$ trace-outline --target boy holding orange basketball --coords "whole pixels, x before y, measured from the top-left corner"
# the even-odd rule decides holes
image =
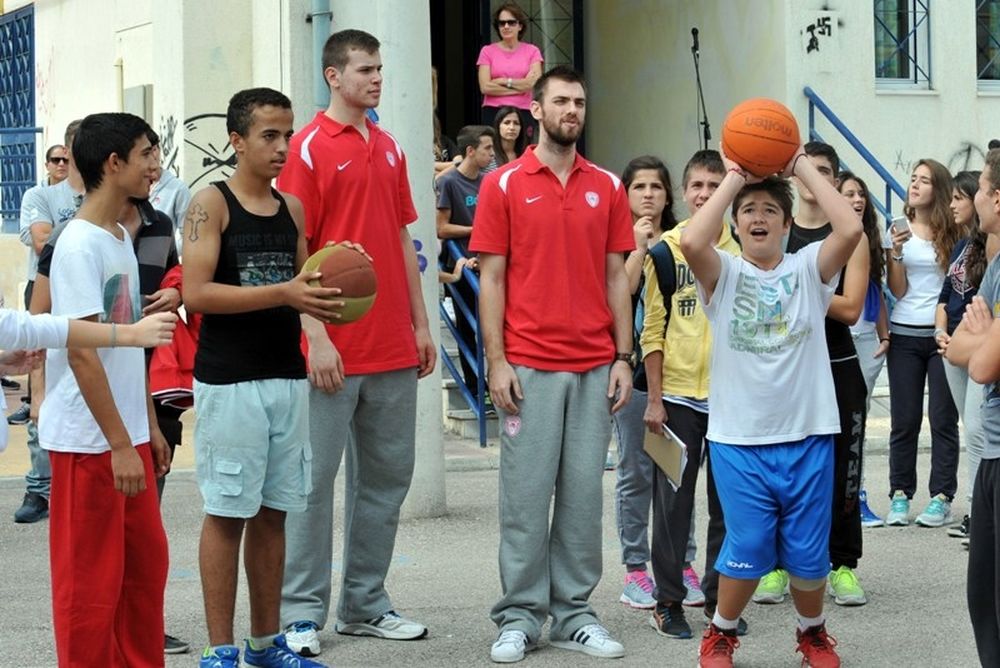
[[[305,363],[300,348],[300,312],[328,322],[343,303],[331,300],[341,291],[309,285],[320,273],[298,272],[307,258],[302,206],[298,199],[270,187],[286,160],[293,119],[290,99],[275,90],[259,88],[241,91],[231,98],[227,114],[228,135],[238,160],[233,177],[200,191],[191,202],[185,221],[184,303],[203,318],[194,370],[195,384],[197,476],[206,514],[201,535],[199,559],[210,645],[202,655],[201,668],[234,668],[238,665],[308,668],[322,665],[295,655],[280,632],[279,609],[285,550],[285,514],[304,510],[311,483],[308,396]],[[233,628],[240,543],[246,529],[245,558],[251,605],[251,627],[240,664]]]
[[[700,647],[700,667],[707,668],[731,667],[738,621],[760,578],[780,563],[787,569],[799,622],[797,632],[798,649],[810,667],[839,667],[833,640],[826,634],[823,611],[824,587],[829,569],[828,549],[833,475],[833,435],[840,431],[833,381],[823,331],[824,319],[841,271],[860,240],[862,228],[850,205],[798,150],[783,172],[798,177],[810,190],[831,221],[832,232],[822,243],[810,245],[793,255],[783,253],[783,238],[791,223],[792,196],[788,182],[774,177],[756,178],[723,155],[728,172],[716,192],[692,218],[681,239],[681,248],[697,281],[698,292],[713,331],[711,376],[731,380],[710,385],[707,436],[727,533],[716,567],[720,575],[718,607]],[[734,257],[714,248],[723,215],[730,204],[742,245],[742,256]],[[789,395],[798,398],[793,411],[785,410]]]

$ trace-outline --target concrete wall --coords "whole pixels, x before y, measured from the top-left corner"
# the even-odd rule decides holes
[[[801,90],[809,84],[904,186],[914,162],[923,157],[935,157],[954,171],[981,167],[987,141],[1000,133],[1000,93],[977,91],[974,2],[932,3],[930,22],[932,90],[879,90],[874,75],[874,28],[872,0],[704,0],[697,2],[642,0],[611,2],[588,0],[584,4],[586,73],[591,87],[587,137],[589,157],[617,171],[634,155],[649,152],[662,156],[678,179],[684,162],[699,145],[690,28],[699,27],[703,86],[713,135],[710,146],[717,147],[723,119],[730,108],[745,98],[759,96],[773,97],[786,103],[798,117],[804,139],[808,131],[807,101]],[[819,120],[816,127],[838,150],[844,159],[876,188],[874,174],[826,121]],[[809,50],[807,26],[828,15],[832,35],[817,35],[818,49]]]
[[[934,157],[955,172],[964,169],[981,169],[988,139],[999,135],[1000,93],[977,92],[976,69],[975,2],[931,3],[930,25],[932,90],[922,91],[890,91],[877,89],[874,72],[874,28],[870,0],[788,0],[787,39],[789,95],[804,126],[806,118],[806,103],[800,92],[803,85],[811,85],[905,188],[913,163],[923,157]],[[822,39],[820,51],[806,54],[800,32],[824,6],[834,12],[839,36]],[[841,139],[831,141],[854,168],[862,163]],[[822,134],[834,135],[826,121],[816,123]],[[869,169],[857,169],[862,175],[870,175]]]
[[[585,1],[584,6],[586,75],[590,86],[587,141],[589,157],[619,173],[631,157],[650,152],[663,158],[679,183],[682,168],[692,153],[700,147],[701,133],[696,112],[696,86],[691,51],[691,27],[699,28],[702,80],[712,133],[710,148],[718,146],[724,114],[741,99],[754,96],[785,97],[786,85],[786,54],[782,39],[773,39],[774,32],[781,36],[785,10],[781,0],[673,2],[653,0],[632,0],[625,2]]]

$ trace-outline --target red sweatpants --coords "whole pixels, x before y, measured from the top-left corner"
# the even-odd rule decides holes
[[[58,665],[62,668],[120,667],[141,668],[164,665],[163,603],[168,567],[167,543],[159,508],[149,444],[136,447],[146,468],[146,489],[132,499],[115,490],[110,451],[99,455],[50,452],[52,478],[50,505],[50,553],[54,624]]]

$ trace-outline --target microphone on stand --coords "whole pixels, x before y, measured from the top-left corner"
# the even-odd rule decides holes
[[[700,75],[699,31],[696,27],[692,27],[691,31],[692,39],[692,44],[691,51],[694,63],[697,96],[696,101],[696,114],[701,117],[698,123],[701,127],[701,131],[700,144],[703,149],[707,149],[709,141],[711,140],[711,132],[704,100],[704,95]]]

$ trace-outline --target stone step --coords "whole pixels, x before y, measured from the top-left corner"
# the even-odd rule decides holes
[[[478,422],[472,410],[468,409],[445,409],[444,414],[444,429],[464,439],[472,439],[478,441],[479,433]],[[499,437],[499,425],[497,416],[487,416],[486,423],[487,439],[495,439]]]

